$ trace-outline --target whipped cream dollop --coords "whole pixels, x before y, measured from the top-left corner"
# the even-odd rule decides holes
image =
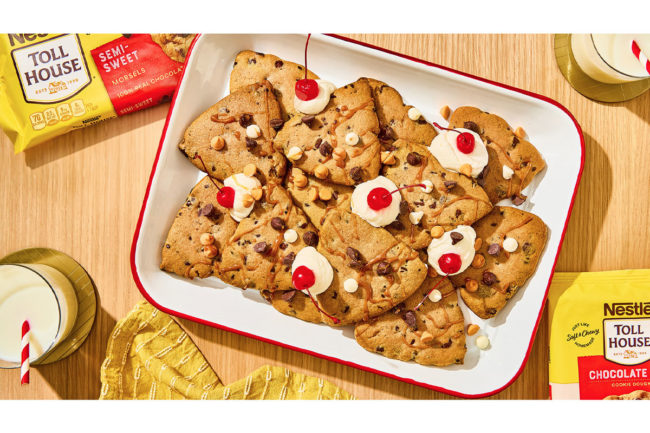
[[[294,95],[294,107],[303,114],[318,114],[326,107],[330,100],[330,97],[336,88],[334,84],[328,81],[322,80],[314,80],[317,82],[319,91],[317,96],[313,99],[305,101]]]
[[[237,173],[224,180],[224,185],[233,188],[235,192],[234,197],[233,207],[230,211],[230,214],[233,219],[238,222],[249,215],[254,207],[255,202],[248,207],[244,206],[243,200],[244,194],[251,194],[252,190],[257,187],[262,187],[260,182],[255,176],[247,176],[242,173]]]
[[[443,131],[434,138],[428,148],[430,152],[439,162],[444,168],[450,170],[458,172],[463,164],[468,164],[472,167],[471,175],[476,178],[488,163],[488,152],[485,144],[477,133],[468,129],[462,128],[458,128],[453,131]],[[471,134],[474,138],[475,143],[473,151],[468,154],[461,152],[456,145],[458,134],[467,132]]]
[[[376,178],[362,183],[356,186],[351,197],[351,209],[353,213],[359,216],[370,224],[375,227],[383,227],[395,221],[400,211],[401,194],[397,193],[391,195],[392,199],[391,204],[387,207],[379,210],[375,210],[369,207],[367,199],[369,194],[374,188],[382,187],[390,192],[396,190],[397,186],[389,179],[383,176],[379,176]]]
[[[311,270],[315,276],[315,280],[314,285],[309,288],[309,292],[313,297],[324,292],[328,289],[332,282],[333,278],[333,270],[328,260],[313,247],[305,247],[296,254],[292,267],[292,275],[299,266],[305,266]]]
[[[438,261],[441,256],[445,254],[452,253],[458,254],[461,259],[461,266],[458,272],[449,275],[455,275],[462,272],[469,267],[473,260],[475,255],[475,251],[474,246],[476,238],[476,234],[474,230],[471,226],[463,225],[459,225],[454,229],[443,234],[440,238],[432,240],[427,249],[429,263],[436,271],[440,275],[446,275],[440,268]],[[464,238],[452,245],[451,234],[454,232],[460,233]]]

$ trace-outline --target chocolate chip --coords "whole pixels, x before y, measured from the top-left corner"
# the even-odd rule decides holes
[[[459,209],[457,209],[455,213],[455,217],[457,218],[461,216],[462,215],[462,211]]]
[[[380,346],[379,345],[376,349],[376,351],[382,353],[380,352],[384,352],[384,347]]]
[[[522,251],[527,254],[528,254],[531,252],[531,248],[532,246],[529,242],[525,242],[522,246]]]
[[[496,256],[499,254],[501,248],[499,244],[495,243],[493,243],[488,246],[487,253],[491,255]]]
[[[366,263],[362,261],[354,261],[354,260],[348,263],[348,267],[359,271],[363,271],[365,269]]]
[[[201,208],[199,208],[198,215],[199,217],[203,216],[207,216],[211,215],[214,210],[214,206],[210,203],[207,204]]]
[[[383,144],[390,144],[390,142],[393,138],[394,136],[392,128],[388,126],[382,126],[378,135],[378,137],[379,141]]]
[[[515,148],[516,146],[519,142],[519,141],[518,137],[513,135],[512,148]]]
[[[422,155],[421,155],[416,152],[411,152],[407,155],[407,159],[406,157],[408,163],[413,166],[417,166],[421,164],[422,160]]]
[[[283,243],[280,243],[279,248],[282,250],[286,249],[288,246],[289,245],[285,242],[281,242]]]
[[[404,224],[400,221],[398,220],[396,220],[394,221],[388,225],[388,227],[394,230],[402,230],[405,228]]]
[[[383,276],[387,275],[391,273],[392,273],[392,269],[391,264],[385,261],[382,261],[378,263],[376,271],[378,275]]]
[[[464,239],[464,237],[461,233],[452,231],[450,234],[452,246]]]
[[[245,142],[246,142],[246,146],[248,150],[248,151],[252,152],[257,146],[257,142],[253,139],[249,137],[246,137]]]
[[[362,261],[364,260],[362,254],[356,249],[351,247],[347,247],[346,250],[346,254],[351,260],[356,261]]]
[[[318,138],[315,143],[314,146],[316,149],[320,149],[319,148],[322,142],[322,138]]]
[[[457,182],[455,181],[444,181],[444,185],[445,187],[448,191],[454,188],[457,184]]]
[[[405,309],[405,304],[402,302],[393,308],[393,312],[396,314],[402,313],[400,312]]]
[[[295,296],[297,292],[297,290],[289,290],[291,291],[286,291],[280,296],[282,300],[286,301],[287,302],[291,302],[292,300]]]
[[[427,123],[426,119],[423,118],[425,117],[420,116],[422,117],[418,118],[417,123],[423,125],[421,124],[425,124]]]
[[[248,60],[248,64],[255,64],[257,63],[255,58],[251,58]]]
[[[276,68],[281,68],[283,65],[283,61],[281,60],[277,60],[274,65],[275,65]]]
[[[256,243],[253,248],[255,252],[262,254],[266,254],[269,248],[269,245],[265,242],[258,242],[260,243]]]
[[[466,129],[468,129],[478,134],[480,134],[480,129],[478,125],[474,122],[470,121],[465,121],[463,127]]]
[[[318,234],[312,231],[308,231],[303,234],[303,240],[307,246],[316,246],[318,243],[319,239]]]
[[[294,252],[291,252],[283,258],[282,263],[284,265],[288,266],[292,265],[295,259],[296,255]]]
[[[415,311],[409,310],[405,312],[403,316],[403,320],[406,322],[409,327],[413,329],[417,329],[417,323]]]
[[[403,215],[410,213],[410,206],[408,202],[404,201],[400,201],[399,210],[400,208],[400,214]]]
[[[281,129],[284,123],[284,122],[281,118],[270,119],[270,125],[273,129],[277,131]]]
[[[449,348],[451,346],[452,342],[452,340],[450,339],[445,343],[441,344],[441,348]]]
[[[245,113],[240,116],[239,121],[240,127],[241,125],[244,129],[245,128],[253,123],[253,117],[251,114]]]
[[[477,182],[482,188],[485,184],[485,182],[488,172],[489,174],[489,166],[486,165],[477,177]]]
[[[518,195],[516,195],[511,198],[513,204],[517,206],[518,206],[524,203],[526,199],[525,197],[522,197]]]
[[[283,219],[278,217],[275,217],[271,219],[271,227],[276,230],[280,231],[284,230],[286,225],[284,220]]]
[[[302,123],[308,125],[306,126],[312,127],[315,117],[314,115],[309,115],[307,116],[303,116],[301,120]]]
[[[350,177],[353,181],[357,182],[361,181],[363,177],[363,173],[361,168],[359,167],[352,167],[350,171]]]
[[[328,157],[332,155],[333,149],[333,147],[326,141],[321,144],[319,151],[324,157]]]
[[[497,282],[497,279],[496,275],[488,271],[484,271],[482,277],[482,281],[485,285],[490,286]]]

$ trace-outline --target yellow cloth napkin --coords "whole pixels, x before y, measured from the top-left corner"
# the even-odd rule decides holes
[[[145,301],[141,301],[125,318],[118,322],[109,340],[106,358],[101,367],[101,390],[100,399],[247,399],[251,400],[278,399],[354,399],[351,395],[325,380],[294,373],[283,367],[263,366],[246,377],[225,387],[190,338],[170,316],[156,309]]]

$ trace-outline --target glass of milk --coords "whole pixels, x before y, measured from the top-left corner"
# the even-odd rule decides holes
[[[40,264],[1,264],[0,269],[0,368],[16,368],[20,366],[21,343],[21,329],[24,321],[28,320],[31,328],[30,341],[30,363],[36,362],[50,352],[70,334],[77,317],[78,305],[76,294],[69,280],[59,271],[49,266]]]
[[[582,71],[595,80],[605,83],[616,84],[637,81],[650,77],[642,62],[638,60],[632,52],[631,46],[633,39],[637,42],[642,52],[650,57],[650,34],[571,34],[571,47],[575,60]]]

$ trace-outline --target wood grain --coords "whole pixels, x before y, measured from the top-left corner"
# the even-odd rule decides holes
[[[17,371],[0,371],[0,399],[56,398],[96,399],[99,392],[99,370],[111,328],[141,297],[130,275],[129,254],[132,237],[168,106],[166,105],[74,132],[16,156],[6,135],[0,138],[0,187],[0,251],[2,255],[25,247],[46,246],[64,251],[82,263],[93,277],[100,296],[101,307],[94,330],[80,350],[65,361],[35,369],[30,386],[20,387]],[[648,188],[650,181],[650,92],[626,103],[603,104],[587,100],[570,87],[555,66],[552,35],[351,35],[351,37],[554,98],[568,108],[582,126],[586,142],[586,166],[557,270],[568,271],[650,268],[650,243],[645,236],[650,219]],[[334,382],[360,398],[451,398],[449,396],[187,321],[181,322],[224,382],[234,381],[265,363],[281,365]],[[542,320],[527,366],[511,387],[491,398],[504,399],[548,399],[547,317]]]

